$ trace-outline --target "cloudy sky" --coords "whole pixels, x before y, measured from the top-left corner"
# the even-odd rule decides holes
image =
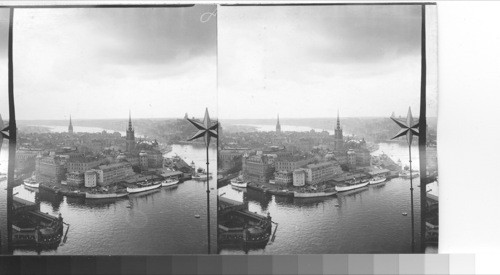
[[[393,112],[404,115],[410,105],[414,114],[418,114],[420,86],[420,45],[421,13],[420,6],[356,6],[220,7],[218,11],[219,118],[274,118],[278,112],[281,117],[298,118],[323,117],[334,117],[339,109],[342,116],[389,116]],[[436,85],[429,85],[428,96],[434,101],[428,113],[435,113]],[[429,82],[436,81],[434,76]]]
[[[14,62],[16,106],[17,119],[65,119],[71,114],[75,119],[96,118],[126,118],[130,108],[134,118],[182,117],[186,111],[192,116],[202,116],[206,107],[216,116],[216,18],[201,23],[200,17],[203,13],[215,10],[215,6],[202,5],[189,8],[137,8],[103,9],[88,8],[82,9],[21,9],[15,11],[14,24]],[[3,80],[6,75],[1,66],[0,72]],[[2,45],[1,53],[3,57],[5,50]],[[0,35],[5,35],[1,29]]]

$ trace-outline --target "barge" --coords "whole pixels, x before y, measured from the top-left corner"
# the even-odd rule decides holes
[[[270,215],[265,216],[250,212],[247,208],[247,204],[219,196],[218,213],[218,241],[219,245],[233,245],[235,244],[247,246],[266,246],[271,237],[272,229],[272,219]]]
[[[48,247],[52,248],[58,246],[62,240],[64,224],[62,216],[55,217],[46,213],[39,212],[39,204],[19,198],[14,196],[13,200],[14,212],[12,224],[12,242],[13,246],[25,246]]]

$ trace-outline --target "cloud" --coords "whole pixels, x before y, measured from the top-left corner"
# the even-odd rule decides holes
[[[59,118],[71,112],[75,118],[112,118],[125,116],[131,107],[136,117],[181,117],[186,111],[194,113],[207,107],[215,110],[216,78],[216,23],[212,20],[203,24],[199,18],[204,12],[213,11],[215,6],[202,5],[189,8],[130,8],[110,9],[92,8],[21,10],[16,11],[14,26],[14,56],[16,99],[19,106],[17,110],[20,118]]]
[[[348,116],[384,116],[396,111],[418,106],[420,87],[420,6],[398,5],[337,5],[327,6],[289,6],[221,7],[218,12],[219,19],[218,30],[219,97],[220,117],[262,118],[274,117],[276,112],[282,113],[283,117],[325,117],[334,116],[338,107]]]

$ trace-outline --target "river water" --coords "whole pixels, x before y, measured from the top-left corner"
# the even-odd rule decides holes
[[[16,249],[13,254],[43,254],[100,255],[109,254],[113,255],[152,254],[207,254],[207,233],[206,182],[189,180],[172,187],[164,187],[150,193],[135,194],[127,198],[112,200],[89,200],[63,197],[45,192],[32,191],[20,186],[14,188],[14,194],[24,199],[40,201],[41,211],[57,216],[60,212],[66,223],[70,224],[67,241],[59,246],[56,250],[35,251],[31,249]],[[193,160],[197,167],[206,167],[205,161],[206,151],[204,147],[197,147],[189,145],[173,145],[172,151],[165,156],[180,155],[189,165]],[[211,247],[212,253],[216,253],[216,176],[209,183],[213,189],[210,195]],[[216,172],[216,149],[210,149],[210,170]],[[5,182],[1,182],[0,205],[5,201]],[[8,163],[3,159],[7,150],[5,145],[1,155],[2,160],[1,169]],[[75,129],[75,131],[92,131],[89,129]],[[201,216],[196,219],[195,215]]]
[[[266,195],[250,189],[244,191],[234,188],[229,185],[219,189],[219,194],[232,199],[242,201],[247,201],[250,211],[266,215],[269,212],[274,222],[278,223],[275,240],[264,248],[245,251],[233,248],[220,248],[220,254],[320,254],[343,253],[411,253],[411,234],[410,181],[401,178],[397,178],[380,184],[339,194],[335,196],[326,198],[286,198],[270,195]],[[399,158],[404,163],[408,156],[408,147],[395,143],[387,144],[380,144],[379,150],[372,154],[377,155],[383,152],[389,155],[395,162]],[[415,236],[417,250],[419,246],[420,218],[420,205],[419,178],[413,181],[414,189]],[[416,147],[412,150],[413,163],[418,170],[418,153]],[[402,215],[405,211],[407,216]]]

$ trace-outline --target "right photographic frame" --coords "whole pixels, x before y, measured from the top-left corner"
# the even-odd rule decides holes
[[[439,191],[436,148],[437,130],[437,13],[435,3],[351,4],[322,5],[221,5],[218,10],[218,136],[218,253],[223,254],[270,254],[437,253],[439,234]]]

